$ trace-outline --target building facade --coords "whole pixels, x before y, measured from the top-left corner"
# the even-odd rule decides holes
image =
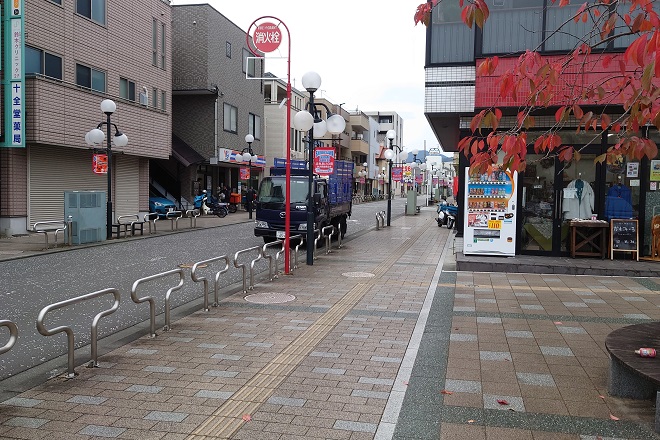
[[[435,134],[445,151],[456,151],[459,140],[472,134],[469,128],[472,117],[483,109],[498,107],[503,113],[499,132],[515,126],[517,113],[524,103],[522,98],[504,100],[500,98],[498,76],[476,76],[476,68],[486,57],[499,56],[498,73],[512,67],[524,51],[537,49],[546,61],[558,61],[585,41],[592,43],[601,40],[598,34],[589,34],[594,23],[571,20],[581,5],[570,5],[562,7],[548,0],[487,0],[490,15],[482,30],[475,25],[471,30],[461,21],[461,11],[457,2],[442,2],[433,10],[431,23],[427,29],[425,114]],[[577,182],[582,182],[590,195],[588,214],[607,220],[613,219],[610,203],[613,191],[625,186],[628,195],[631,217],[639,220],[640,246],[641,253],[648,253],[650,245],[650,226],[654,206],[660,206],[660,193],[652,180],[649,159],[631,161],[624,158],[618,163],[594,165],[594,159],[618,141],[607,133],[575,133],[579,121],[571,118],[562,129],[561,135],[564,143],[581,151],[581,160],[565,164],[557,159],[533,152],[533,144],[537,137],[555,124],[554,114],[561,104],[557,97],[548,108],[534,111],[535,127],[527,129],[528,148],[526,157],[527,167],[515,183],[518,188],[516,224],[516,254],[565,255],[569,252],[568,222],[574,216],[569,207],[572,188]],[[590,84],[601,78],[616,75],[620,65],[613,62],[610,68],[603,68],[601,51],[613,54],[622,53],[637,36],[629,35],[611,39],[591,56],[585,57],[584,64],[568,70],[560,79],[565,92],[573,84]],[[465,200],[465,171],[470,159],[460,154],[458,196],[459,210],[458,229],[462,234]],[[614,120],[623,113],[622,101],[608,103],[607,113]],[[605,108],[594,101],[584,100],[579,104],[597,114]],[[651,127],[638,135],[660,141],[657,131]],[[621,21],[611,35],[615,38],[625,27]],[[554,32],[563,24],[562,32]]]
[[[264,151],[265,140],[264,121],[264,73],[261,61],[255,60],[246,43],[246,33],[209,4],[192,5],[177,5],[172,7],[173,47],[173,79],[172,84],[173,106],[173,134],[182,142],[173,146],[180,149],[180,157],[192,157],[192,160],[173,160],[158,163],[165,180],[177,182],[172,191],[179,191],[182,201],[190,201],[202,188],[215,194],[219,186],[226,186],[234,191],[248,184],[256,188],[265,166]],[[236,160],[236,154],[248,148],[244,137],[249,134],[255,137],[250,147],[259,160],[252,162],[249,179],[239,171],[245,169],[248,165]],[[190,154],[190,148],[197,154]]]
[[[20,148],[0,147],[0,234],[11,235],[26,233],[38,221],[64,221],[64,191],[107,190],[107,175],[92,173],[92,151],[85,142],[85,134],[106,119],[100,108],[101,101],[108,98],[116,102],[117,108],[111,119],[129,139],[128,146],[113,148],[114,158],[111,167],[115,216],[148,211],[148,195],[149,158],[168,158],[171,150],[171,47],[171,8],[168,0],[146,0],[138,4],[124,0],[111,1],[97,0],[94,8],[85,8],[83,3],[57,0],[25,0],[24,4],[25,128],[25,146]]]

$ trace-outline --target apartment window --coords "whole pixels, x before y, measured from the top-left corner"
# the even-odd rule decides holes
[[[166,111],[166,93],[165,91],[161,91],[161,98],[160,102],[161,108],[162,111]]]
[[[158,108],[158,90],[157,88],[153,88],[152,93],[152,107],[154,108]]]
[[[254,77],[255,75],[255,58],[249,59],[250,55],[251,54],[249,50],[245,49],[243,49],[243,71],[245,74],[246,72],[248,77]]]
[[[260,130],[260,126],[261,120],[260,116],[250,113],[249,114],[248,129],[248,133],[252,134],[253,135],[255,139],[260,139],[261,135]]]
[[[135,82],[129,80],[124,78],[120,78],[120,97],[127,100],[134,101],[136,100],[135,87]]]
[[[106,0],[76,0],[76,12],[98,23],[105,25],[106,23]]]
[[[76,64],[76,83],[77,85],[101,92],[106,92],[106,76],[105,72],[88,67],[80,64]]]
[[[157,66],[157,61],[158,53],[157,55],[158,43],[158,23],[156,19],[152,19],[152,64],[153,66]]]
[[[226,44],[226,57],[231,58],[231,43],[227,41]]]
[[[57,79],[62,80],[62,58],[56,55],[34,48],[26,46],[25,49],[25,71],[26,75],[33,74],[40,74]]]
[[[161,47],[161,61],[160,65],[161,69],[165,69],[165,24],[161,22],[161,39],[160,43]]]
[[[392,116],[379,116],[378,122],[380,123],[378,124],[391,124],[392,122]]]
[[[50,1],[59,5],[61,5],[61,0],[50,0]]]
[[[224,106],[223,126],[224,130],[230,132],[237,133],[237,108],[229,104],[225,103]]]

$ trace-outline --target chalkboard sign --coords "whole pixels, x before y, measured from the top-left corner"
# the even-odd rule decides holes
[[[638,261],[639,261],[639,255],[638,251],[639,247],[638,238],[638,220],[634,219],[611,219],[610,230],[610,240],[611,258],[612,260],[615,252],[634,252]]]

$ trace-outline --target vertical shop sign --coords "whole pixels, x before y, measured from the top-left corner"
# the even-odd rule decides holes
[[[321,175],[331,175],[334,171],[335,149],[332,147],[316,147],[314,150],[314,173]]]
[[[3,116],[5,137],[2,146],[7,147],[16,147],[21,148],[25,147],[25,89],[24,48],[24,35],[23,0],[5,1],[4,22],[5,71],[7,73],[3,82],[5,94],[4,112]]]
[[[403,168],[401,167],[392,167],[392,180],[396,182],[402,182],[403,180]]]

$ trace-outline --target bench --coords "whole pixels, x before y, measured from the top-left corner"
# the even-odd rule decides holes
[[[660,357],[654,358],[644,358],[635,353],[638,348],[645,347],[660,349],[660,322],[653,322],[627,326],[613,331],[606,337],[605,344],[607,350],[610,355],[608,387],[609,394],[614,396],[641,400],[656,398],[655,432],[660,432]]]
[[[37,222],[32,226],[32,231],[38,233],[43,233],[45,236],[45,246],[44,250],[48,250],[49,246],[48,233],[54,232],[54,238],[55,242],[54,247],[57,247],[57,238],[59,232],[66,233],[67,227],[67,222],[63,221],[43,221],[41,222]]]
[[[115,237],[119,239],[123,231],[124,237],[128,236],[129,229],[131,236],[134,236],[139,229],[140,235],[143,235],[143,229],[144,221],[140,221],[139,217],[136,213],[131,215],[122,215],[117,217],[117,223],[112,225],[112,234],[117,236]]]

